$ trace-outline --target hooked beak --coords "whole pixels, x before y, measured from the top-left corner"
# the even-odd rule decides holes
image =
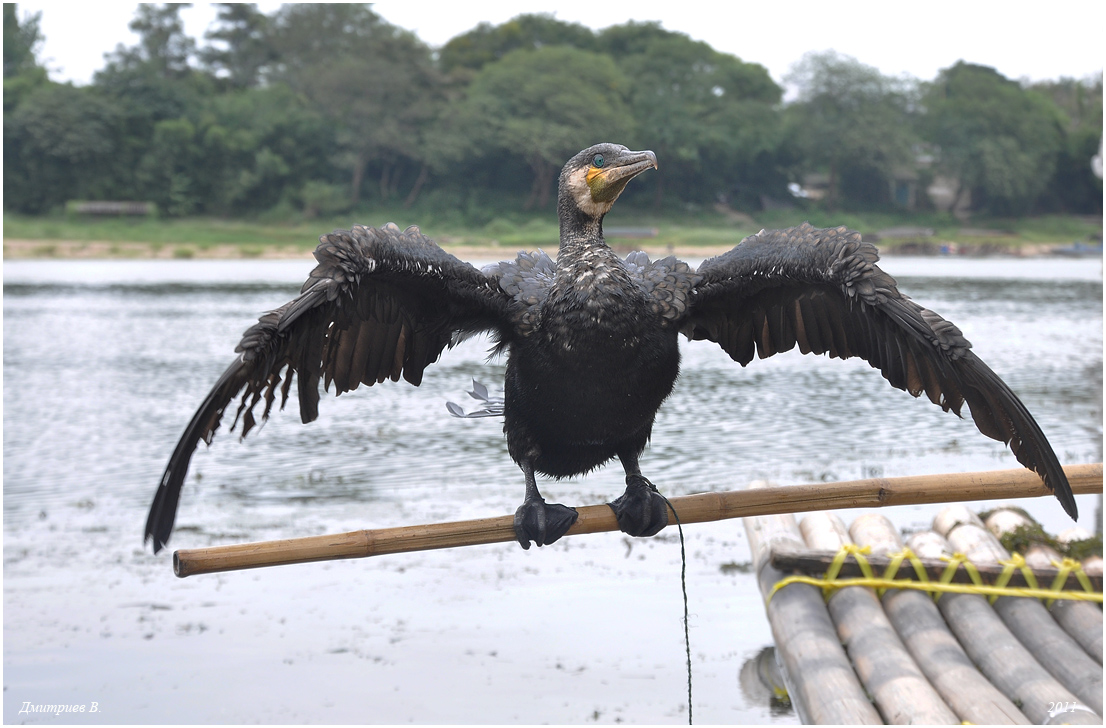
[[[629,180],[646,170],[659,168],[657,163],[656,156],[652,151],[626,152],[615,159],[609,160],[611,165],[601,169],[593,168],[588,171],[586,179],[591,190],[593,200],[597,202],[613,202],[625,187]]]

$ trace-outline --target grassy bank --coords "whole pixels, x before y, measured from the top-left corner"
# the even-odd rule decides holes
[[[976,219],[966,224],[944,215],[904,215],[774,211],[752,216],[727,210],[697,210],[680,217],[618,207],[605,221],[609,239],[616,247],[701,252],[727,249],[761,228],[785,227],[807,220],[818,227],[844,225],[859,230],[889,253],[898,248],[921,251],[951,246],[970,252],[1039,252],[1046,247],[1101,241],[1101,219],[1067,216],[1047,216],[1017,219]],[[119,218],[32,217],[7,214],[4,218],[4,257],[272,257],[305,255],[316,245],[319,234],[359,222],[376,225],[392,219],[402,226],[414,223],[418,215],[409,210],[367,210],[341,217],[282,221],[187,218],[174,220]],[[557,225],[550,213],[497,217],[481,225],[430,222],[421,229],[446,248],[512,252],[516,250],[556,247]]]

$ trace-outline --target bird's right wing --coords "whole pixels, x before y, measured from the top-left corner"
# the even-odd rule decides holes
[[[333,384],[336,394],[401,377],[418,386],[425,370],[450,345],[465,337],[485,330],[506,338],[511,326],[509,312],[518,306],[492,277],[448,254],[413,227],[402,232],[391,223],[380,229],[359,227],[322,236],[314,257],[319,261],[295,299],[265,315],[245,333],[237,348],[238,358],[224,372],[192,418],[170,458],[149,513],[144,538],[153,539],[155,553],[167,542],[174,522],[181,489],[193,453],[200,440],[210,443],[227,408],[238,399],[233,427],[241,420],[244,437],[256,423],[254,408],[264,399],[262,418],[268,418],[279,389],[282,408],[296,376],[301,421],[307,423],[317,418],[320,378],[327,389]]]

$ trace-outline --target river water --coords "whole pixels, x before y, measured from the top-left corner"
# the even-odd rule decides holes
[[[618,533],[576,538],[525,552],[511,544],[176,579],[168,552],[152,556],[141,544],[145,513],[169,454],[194,409],[229,362],[240,334],[258,315],[294,296],[310,261],[13,261],[4,264],[4,721],[57,722],[56,717],[18,713],[23,703],[98,705],[65,720],[114,723],[219,722],[677,723],[687,719],[678,540],[670,528],[654,539],[630,540]],[[499,420],[457,420],[446,415],[446,400],[464,404],[472,376],[499,389],[503,362],[486,362],[487,341],[476,340],[447,352],[418,388],[390,383],[322,401],[318,422],[300,425],[294,402],[242,442],[225,430],[193,459],[171,549],[498,515],[513,512],[523,496],[522,474],[507,455]],[[891,387],[867,364],[788,353],[741,368],[710,342],[684,344],[682,376],[659,418],[642,470],[667,496],[739,488],[757,478],[782,484],[1017,467],[1011,454],[972,425]],[[1101,260],[893,258],[882,263],[911,297],[960,325],[982,358],[1024,399],[1065,464],[1102,460],[1102,272]],[[748,545],[738,520],[686,528],[696,723],[797,722],[795,714],[744,696],[736,681],[741,664],[772,641],[752,575],[725,566],[749,561]],[[622,469],[616,463],[586,477],[539,484],[551,502],[600,504],[622,493]],[[1019,501],[1052,532],[1071,525],[1054,499]],[[936,506],[890,508],[885,513],[904,530],[928,525]],[[1078,497],[1083,523],[1091,528],[1098,498]]]

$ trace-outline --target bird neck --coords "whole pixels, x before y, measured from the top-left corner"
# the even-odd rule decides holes
[[[584,285],[594,285],[593,275],[601,273],[609,274],[612,270],[621,268],[621,262],[618,257],[605,241],[602,228],[603,216],[587,215],[578,210],[571,211],[562,210],[560,221],[560,242],[557,260],[558,275],[571,283],[570,287],[576,289]]]
[[[575,205],[567,204],[563,199],[559,205],[560,239],[560,248],[562,252],[572,248],[589,248],[597,246],[606,246],[603,234],[603,219],[605,215],[596,216],[585,213]]]

